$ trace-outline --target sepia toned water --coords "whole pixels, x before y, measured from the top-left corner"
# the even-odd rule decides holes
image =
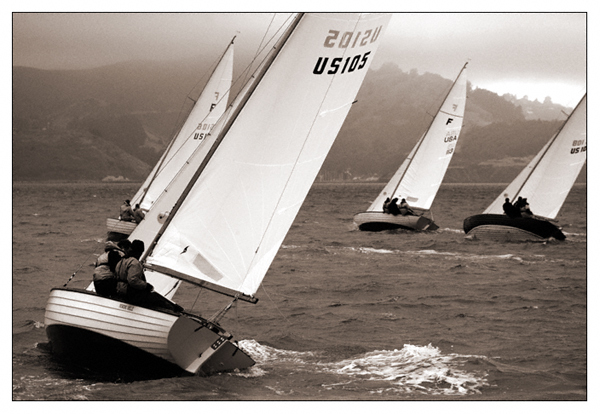
[[[575,185],[557,219],[568,239],[563,242],[494,243],[466,239],[461,227],[464,217],[481,212],[504,189],[504,185],[443,185],[432,208],[433,216],[440,229],[430,233],[391,231],[373,233],[358,231],[352,221],[353,215],[365,210],[384,184],[315,183],[258,292],[258,304],[239,303],[220,322],[258,363],[248,370],[205,377],[190,376],[144,380],[107,379],[94,372],[64,364],[51,355],[44,327],[44,308],[51,288],[64,285],[75,272],[68,286],[85,288],[91,279],[93,261],[102,250],[106,233],[105,218],[116,216],[122,200],[134,194],[140,183],[13,183],[12,308],[12,400],[261,400],[271,401],[308,400],[587,400],[587,222],[586,185]],[[181,288],[174,299],[205,316],[212,316],[213,293]]]

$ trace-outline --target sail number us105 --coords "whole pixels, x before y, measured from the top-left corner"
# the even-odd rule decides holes
[[[346,57],[339,57],[331,58],[322,56],[318,58],[312,73],[318,75],[326,74],[333,75],[337,74],[350,73],[364,68],[371,52],[369,51],[364,53]],[[365,31],[351,32],[341,32],[337,30],[329,30],[328,34],[325,38],[323,46],[327,48],[332,48],[345,49],[364,46],[377,40],[382,29],[382,25],[374,29],[369,29]]]

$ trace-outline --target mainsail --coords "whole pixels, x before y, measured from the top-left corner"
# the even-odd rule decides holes
[[[157,198],[152,207],[146,214],[145,218],[133,231],[129,237],[130,241],[137,239],[143,241],[146,247],[150,246],[166,220],[177,201],[181,196],[215,142],[233,109],[240,105],[241,99],[254,82],[252,77],[236,98],[217,122],[210,133],[206,135],[202,143],[196,147],[182,167],[175,175],[170,183]],[[180,279],[174,278],[158,271],[145,272],[147,278],[157,292],[171,300],[180,284]]]
[[[415,146],[392,178],[366,211],[382,211],[382,207],[386,198],[405,198],[410,206],[425,210],[429,210],[438,191],[454,152],[462,126],[466,100],[467,77],[465,64],[449,91],[428,129]]]
[[[502,206],[507,197],[512,203],[520,196],[527,199],[533,213],[537,216],[554,219],[557,215],[582,168],[586,160],[587,151],[586,136],[587,114],[587,94],[585,94],[561,128],[541,150],[527,166],[484,212],[484,214],[503,214]]]
[[[158,236],[142,259],[147,267],[194,283],[211,286],[251,296],[256,292],[292,223],[348,113],[371,63],[390,16],[378,14],[327,14],[302,14],[292,23],[283,43],[275,48],[271,63],[263,69],[241,103],[237,106],[182,198],[171,212]]]
[[[149,210],[159,196],[186,162],[190,155],[200,144],[211,130],[216,122],[223,114],[227,106],[229,94],[232,85],[234,48],[232,39],[212,73],[200,96],[196,101],[186,121],[172,141],[169,146],[144,183],[132,199],[130,204],[134,205],[139,203],[142,209]]]

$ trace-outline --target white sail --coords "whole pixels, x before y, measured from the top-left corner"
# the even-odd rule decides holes
[[[129,240],[142,240],[147,247],[155,236],[161,225],[158,219],[162,212],[171,208],[181,194],[185,184],[180,182],[178,186],[174,179],[180,175],[182,170],[197,168],[201,161],[200,159],[190,166],[190,159],[199,149],[215,128],[215,124],[222,118],[226,110],[232,84],[234,47],[231,41],[215,68],[184,124],[152,171],[131,201],[132,206],[140,202],[141,208],[148,210],[145,219],[139,224],[135,228],[129,236]],[[176,292],[180,280],[155,272],[147,272],[146,277],[157,292],[170,299]],[[164,194],[162,210],[152,208]],[[93,282],[87,289],[94,290]],[[187,177],[192,177],[193,171]]]
[[[252,86],[253,77],[244,87],[238,96],[217,122],[211,131],[190,155],[187,160],[169,184],[157,198],[152,207],[146,214],[144,220],[134,229],[129,237],[130,241],[137,239],[144,242],[146,248],[148,248],[165,222],[169,214],[206,156],[219,134],[233,109],[238,106],[243,95]],[[180,280],[157,271],[146,271],[145,274],[148,282],[152,284],[156,292],[170,299],[174,296],[179,285]]]
[[[382,191],[366,211],[382,211],[383,205],[386,198],[405,198],[410,206],[425,210],[429,210],[442,182],[454,152],[462,126],[465,108],[467,79],[465,65],[459,74],[426,133],[422,136],[409,155]]]
[[[132,207],[139,202],[142,209],[149,210],[159,196],[186,162],[190,155],[201,143],[221,116],[225,112],[232,83],[233,71],[233,57],[234,51],[233,42],[231,42],[224,53],[182,127],[171,143],[142,186],[131,200]]]
[[[310,14],[303,16],[243,106],[226,128],[219,146],[162,233],[150,255],[145,260],[147,265],[163,267],[188,279],[203,281],[248,295],[254,295],[289,229],[347,115],[371,63],[390,16],[378,14]]]
[[[533,214],[553,220],[557,215],[582,168],[586,160],[587,150],[586,136],[587,118],[587,94],[582,99],[559,131],[541,150],[527,166],[484,212],[484,214],[503,214],[503,205],[507,196],[512,203],[520,196],[527,199]]]

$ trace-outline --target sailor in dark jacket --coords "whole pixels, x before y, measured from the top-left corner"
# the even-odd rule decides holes
[[[134,219],[133,210],[131,207],[130,202],[129,200],[125,200],[123,204],[120,208],[120,214],[119,219],[125,221],[133,221]]]
[[[504,212],[507,216],[511,218],[515,218],[520,216],[520,213],[516,207],[511,204],[509,198],[505,198],[505,203],[503,204],[503,208]]]
[[[116,273],[118,281],[117,286],[117,294],[130,303],[141,306],[150,307],[158,307],[173,310],[177,312],[182,312],[183,308],[167,299],[153,290],[153,286],[147,282],[142,265],[139,260],[144,250],[144,243],[140,240],[134,240],[131,244],[131,248],[126,257],[120,260],[116,267]]]
[[[400,214],[400,210],[397,204],[398,198],[393,198],[388,207],[389,213],[395,215],[396,215]]]
[[[127,240],[122,240],[117,243],[110,241],[106,243],[104,253],[97,258],[95,265],[95,269],[93,275],[94,288],[97,294],[102,296],[109,297],[116,295],[117,278],[115,273],[117,264],[125,254],[125,251],[130,247],[131,243]]]

